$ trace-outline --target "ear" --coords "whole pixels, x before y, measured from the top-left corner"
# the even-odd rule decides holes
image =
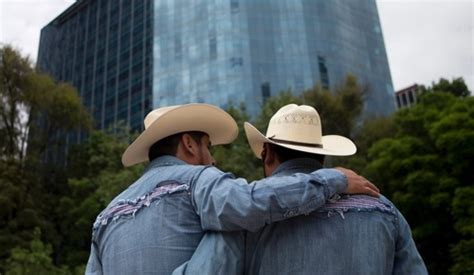
[[[275,151],[274,151],[272,146],[270,146],[267,142],[266,144],[265,142],[264,147],[266,150],[266,156],[264,161],[265,165],[270,166],[274,165],[276,160],[277,160],[276,157]]]
[[[181,144],[183,152],[187,155],[193,156],[197,154],[197,144],[195,141],[189,134],[186,133],[181,136]]]

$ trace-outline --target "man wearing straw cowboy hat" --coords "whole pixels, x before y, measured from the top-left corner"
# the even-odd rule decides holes
[[[337,200],[332,201],[306,216],[300,216],[271,224],[256,232],[247,232],[246,237],[236,233],[207,233],[198,247],[191,260],[178,268],[174,274],[194,274],[198,270],[203,274],[240,274],[244,272],[248,274],[414,274],[427,274],[426,268],[416,248],[407,222],[393,204],[384,197],[372,197],[364,195],[345,195]],[[266,177],[276,180],[294,173],[307,173],[321,168],[325,155],[336,156],[347,156],[356,153],[356,147],[352,141],[344,137],[336,135],[323,136],[319,115],[312,106],[290,104],[279,109],[270,120],[265,136],[249,123],[245,123],[245,130],[249,144],[256,156],[262,160]]]
[[[189,259],[197,246],[205,230],[227,231],[244,229],[254,231],[266,224],[281,220],[316,209],[336,193],[347,191],[360,192],[377,195],[379,191],[363,178],[350,171],[344,171],[345,175],[334,169],[321,170],[311,174],[297,174],[277,179],[265,180],[250,185],[243,179],[234,179],[230,174],[222,172],[211,165],[214,161],[209,151],[210,145],[231,143],[236,137],[238,132],[237,125],[231,116],[217,107],[206,104],[189,104],[160,108],[149,113],[145,119],[145,130],[126,150],[122,157],[123,165],[128,166],[151,160],[142,176],[114,199],[99,215],[94,223],[90,258],[86,270],[86,274],[169,274],[179,265]]]

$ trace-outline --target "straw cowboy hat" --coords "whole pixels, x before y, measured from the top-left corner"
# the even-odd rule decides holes
[[[213,105],[192,103],[194,104],[189,104],[172,106],[155,109],[146,116],[144,121],[145,129],[127,149],[122,156],[122,162],[125,167],[143,162],[148,161],[148,153],[151,146],[157,141],[174,134],[191,131],[199,131],[208,134],[212,145],[225,144],[231,143],[238,136],[238,127],[234,119],[227,113],[221,109]]]
[[[247,122],[244,125],[247,139],[251,147],[257,158],[261,158],[264,143],[270,143],[294,150],[310,153],[334,156],[346,156],[355,154],[357,150],[355,145],[350,139],[337,135],[330,135],[322,136],[321,123],[319,115],[313,107],[304,105],[289,104],[279,109],[271,118],[268,126],[266,136],[259,132],[254,126]]]

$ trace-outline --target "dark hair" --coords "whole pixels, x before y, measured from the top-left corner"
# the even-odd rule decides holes
[[[148,154],[149,160],[151,161],[161,156],[166,155],[170,155],[175,156],[177,152],[178,145],[182,135],[185,134],[189,134],[193,139],[195,141],[200,145],[201,144],[201,140],[203,136],[207,135],[206,133],[197,131],[192,131],[190,132],[183,132],[172,135],[164,138],[154,143],[150,148]]]
[[[279,161],[282,163],[289,160],[299,158],[309,158],[314,159],[321,163],[322,164],[324,163],[325,155],[316,154],[298,151],[290,149],[284,147],[269,143],[276,155]]]

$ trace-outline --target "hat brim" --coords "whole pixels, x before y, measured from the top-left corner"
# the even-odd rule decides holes
[[[290,149],[298,151],[316,154],[332,156],[347,156],[352,155],[356,153],[357,149],[354,143],[349,139],[342,136],[336,135],[330,135],[322,136],[322,148],[311,147],[302,145],[292,145],[280,143],[267,138],[257,129],[251,124],[245,121],[244,126],[247,139],[250,146],[256,157],[260,159],[263,148],[263,143],[269,143],[284,147]]]
[[[212,145],[227,144],[232,142],[238,136],[238,127],[234,119],[226,112],[215,106],[207,104],[186,104],[175,108],[162,115],[140,134],[136,139],[126,150],[122,156],[122,162],[124,166],[131,166],[138,163],[148,161],[148,155],[149,149],[156,141],[177,133],[192,131],[199,131],[208,134]]]

